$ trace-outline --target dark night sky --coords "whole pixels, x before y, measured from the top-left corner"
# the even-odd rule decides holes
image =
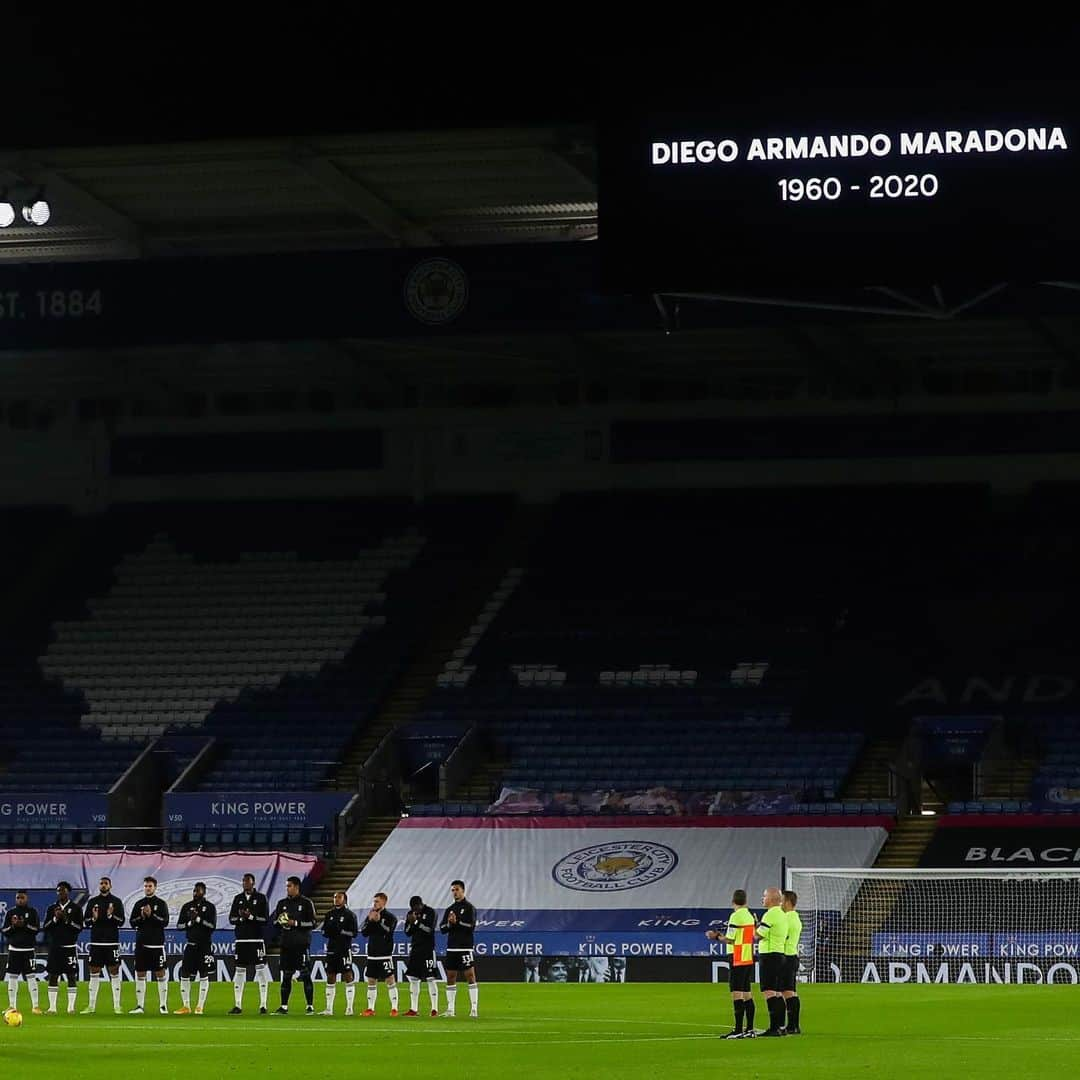
[[[475,31],[430,24],[420,15],[399,26],[377,26],[368,18],[321,17],[313,6],[305,20],[275,23],[267,19],[207,18],[204,11],[171,9],[171,22],[104,26],[92,16],[11,16],[0,69],[0,148],[350,131],[593,122],[605,105],[694,85],[722,95],[724,84],[804,85],[824,79],[932,78],[968,71],[1005,82],[1021,73],[1054,71],[1050,42],[1064,74],[1076,71],[1072,28],[1051,27],[1027,40],[1010,25],[1008,42],[975,41],[969,28],[950,35],[938,20],[907,38],[893,26],[844,27],[805,35],[772,13],[768,22],[731,21],[692,36],[669,34],[661,24],[635,44],[610,44],[603,33],[574,26],[566,12],[514,9],[513,25],[510,16],[480,21]]]

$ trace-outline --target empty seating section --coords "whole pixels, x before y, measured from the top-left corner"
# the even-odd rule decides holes
[[[0,792],[104,791],[111,787],[137,755],[137,748],[103,744],[96,732],[82,730],[81,719],[87,707],[80,693],[44,679],[35,659],[48,633],[50,603],[58,582],[68,583],[60,568],[66,555],[65,545],[77,529],[68,511],[47,508],[8,510],[0,514],[0,578],[5,586],[6,606],[0,653],[0,712],[7,737],[0,763]],[[37,844],[45,833],[20,831],[0,834],[0,843]],[[50,830],[48,838],[53,844],[60,841],[59,831]]]
[[[360,636],[385,624],[385,615],[368,613],[385,602],[387,577],[412,563],[423,541],[417,534],[391,538],[348,559],[300,560],[294,551],[247,552],[234,562],[205,563],[180,550],[161,534],[140,553],[126,557],[117,568],[115,584],[106,597],[90,602],[90,619],[56,624],[56,636],[41,664],[46,673],[82,690],[90,707],[83,724],[100,729],[105,739],[143,740],[174,726],[200,726],[217,701],[233,699],[246,687],[273,687],[288,673],[315,673],[328,663],[341,660]]]
[[[471,668],[467,680],[445,673],[422,715],[431,720],[468,720],[486,731],[498,756],[507,762],[500,785],[543,792],[624,791],[661,787],[679,791],[782,791],[822,807],[833,801],[841,812],[863,812],[862,804],[838,804],[838,795],[864,740],[859,728],[805,731],[795,719],[828,622],[819,582],[789,557],[790,535],[773,499],[769,521],[731,512],[722,496],[593,496],[561,499],[525,570],[504,581],[473,626],[467,654],[454,660]]]

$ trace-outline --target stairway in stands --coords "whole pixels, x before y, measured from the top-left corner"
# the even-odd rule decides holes
[[[319,882],[311,897],[320,916],[332,905],[333,896],[336,891],[346,891],[366,864],[390,834],[400,818],[396,816],[369,817],[357,834],[343,848],[337,858],[331,861],[326,872]],[[361,897],[349,896],[349,904],[355,911],[363,911],[371,901],[371,897]],[[396,905],[407,903],[407,898],[393,898]]]
[[[881,931],[907,886],[903,881],[886,879],[867,879],[860,887],[844,918],[842,939],[847,952],[839,954],[845,962],[871,955],[872,936]],[[937,817],[916,815],[900,817],[873,865],[875,870],[901,869],[918,867],[923,853],[933,837],[937,822]]]
[[[889,781],[889,769],[898,759],[902,743],[900,738],[890,736],[879,736],[867,742],[841,793],[841,798],[861,801],[882,800],[892,797]]]
[[[340,765],[325,786],[338,790],[355,790],[364,764],[388,733],[412,720],[436,685],[436,679],[464,637],[487,599],[496,588],[510,566],[519,565],[539,530],[548,508],[520,505],[487,550],[437,552],[431,557],[437,569],[432,575],[433,583],[443,583],[442,591],[432,590],[428,598],[428,613],[432,620],[430,633],[387,696],[377,715],[348,748]]]

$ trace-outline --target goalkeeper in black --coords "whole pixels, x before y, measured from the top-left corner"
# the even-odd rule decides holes
[[[273,922],[280,930],[280,954],[281,1002],[277,1012],[287,1014],[291,995],[293,975],[298,973],[304,988],[307,1014],[314,1014],[314,990],[311,974],[310,948],[312,932],[317,923],[315,908],[311,900],[300,894],[301,882],[297,876],[287,878],[287,896],[279,901],[273,914]]]
[[[212,949],[212,937],[217,921],[216,905],[206,899],[206,884],[198,881],[193,888],[193,898],[182,906],[176,928],[185,931],[186,942],[182,958],[180,976],[181,1008],[175,1011],[178,1016],[191,1014],[191,979],[197,975],[200,981],[198,1003],[194,1011],[196,1015],[202,1015],[209,989],[209,981],[215,965]]]

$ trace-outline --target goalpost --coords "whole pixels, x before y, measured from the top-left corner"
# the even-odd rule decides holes
[[[784,886],[797,892],[803,931],[800,947],[800,978],[806,981],[892,983],[1080,983],[1080,869],[882,869],[850,868],[787,868]]]

